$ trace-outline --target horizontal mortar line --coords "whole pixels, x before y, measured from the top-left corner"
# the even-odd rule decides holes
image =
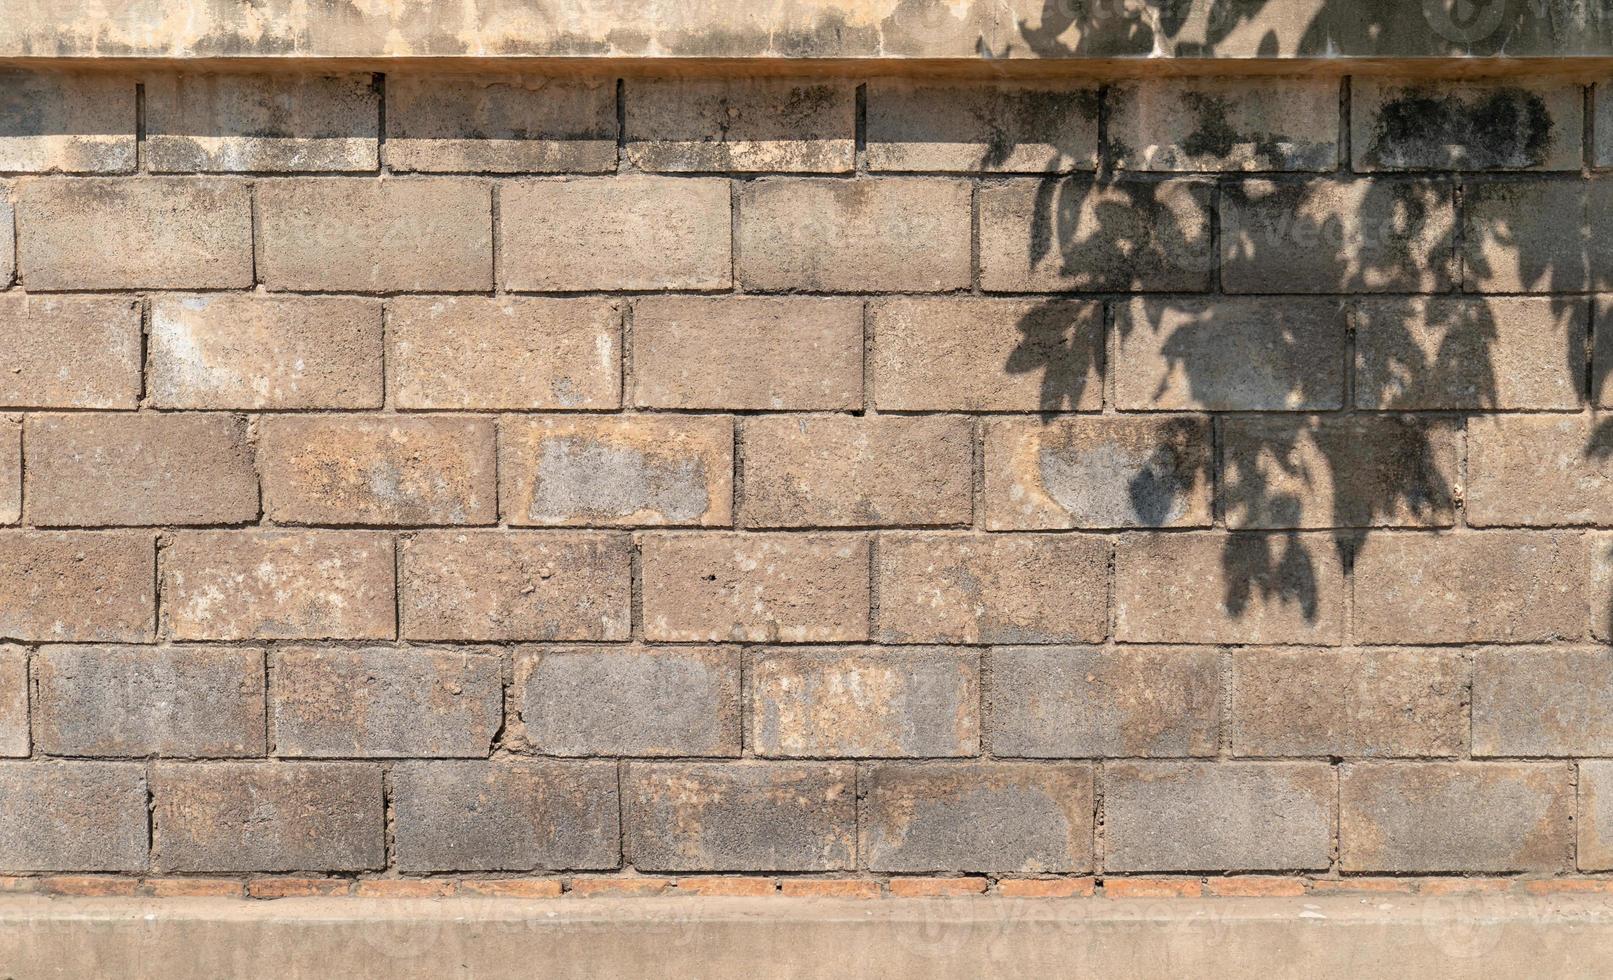
[[[794,642],[715,640],[566,640],[544,639],[497,640],[390,638],[347,640],[281,638],[269,639],[199,639],[169,638],[148,641],[32,639],[0,636],[0,641],[31,647],[43,655],[57,649],[110,648],[138,650],[219,649],[265,649],[271,653],[290,650],[353,651],[373,649],[402,652],[450,649],[467,654],[484,653],[491,658],[506,653],[567,651],[601,653],[641,650],[647,653],[714,649],[753,652],[754,656],[772,658],[818,650],[914,652],[920,650],[965,651],[988,654],[1025,650],[1048,651],[1064,649],[1115,654],[1190,650],[1195,652],[1302,653],[1332,654],[1409,652],[1476,653],[1497,650],[1545,649],[1555,652],[1601,652],[1613,648],[1612,642],[1588,639],[1419,641],[1349,644],[1299,640],[1264,643],[1185,641],[1066,640],[1036,643],[968,642],[952,640],[897,642],[874,640],[838,640]]]
[[[1347,765],[1523,765],[1554,767],[1580,761],[1599,762],[1613,760],[1613,753],[1582,753],[1570,755],[1489,755],[1470,758],[1460,755],[1298,753],[1290,755],[1041,755],[850,755],[816,754],[758,756],[720,755],[677,755],[557,754],[549,752],[507,750],[490,756],[446,755],[340,755],[320,756],[268,755],[60,754],[41,752],[31,757],[0,759],[0,764],[54,763],[58,762],[117,763],[145,762],[186,766],[225,764],[316,766],[327,763],[348,763],[369,765],[442,762],[496,764],[503,762],[538,761],[580,766],[621,762],[655,765],[704,764],[740,764],[746,767],[786,766],[798,763],[865,763],[893,768],[941,766],[964,769],[996,764],[1027,767],[1049,764],[1095,764],[1104,763],[1214,766],[1233,762],[1280,766],[1325,764],[1337,768]]]
[[[855,419],[870,418],[866,408],[696,408],[636,405],[617,407],[456,407],[426,408],[397,406],[393,411],[377,407],[286,408],[254,406],[188,407],[150,404],[132,407],[98,407],[15,404],[0,406],[0,411],[34,415],[101,415],[125,417],[139,415],[224,415],[270,417],[355,417],[380,420],[401,417],[462,418],[493,421],[504,417],[529,420],[633,417],[644,416],[760,419],[772,417],[795,418],[810,416]],[[1532,416],[1596,419],[1613,407],[1587,402],[1577,406],[1483,408],[1347,406],[1337,407],[1258,409],[1176,408],[1056,409],[979,409],[963,407],[918,409],[879,408],[878,415],[902,418],[947,418],[1050,423],[1111,418],[1164,421],[1173,419],[1206,420],[1219,417],[1230,421],[1295,420],[1313,416],[1321,420],[1404,418],[1455,422],[1493,417]]]

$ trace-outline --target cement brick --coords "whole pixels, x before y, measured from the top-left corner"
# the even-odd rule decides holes
[[[1474,526],[1507,525],[1552,526],[1613,523],[1613,456],[1608,451],[1607,437],[1593,418],[1584,416],[1506,414],[1473,419],[1468,424],[1468,521]]]
[[[1102,304],[1072,301],[917,297],[880,300],[870,304],[869,314],[874,340],[872,366],[875,403],[880,410],[1007,411],[1082,411],[1102,408],[1104,317]]]
[[[22,646],[5,644],[0,646],[0,757],[25,757],[30,754],[29,683],[28,651]]]
[[[239,180],[165,177],[45,179],[20,183],[15,190],[20,279],[32,290],[115,289],[225,289],[250,287],[253,281],[252,219],[249,184]]]
[[[1355,558],[1355,637],[1365,643],[1538,642],[1584,638],[1587,612],[1587,543],[1581,535],[1571,533],[1497,531],[1471,533],[1374,535],[1363,544]]]
[[[739,756],[741,745],[740,687],[741,653],[737,648],[573,648],[528,649],[517,656],[515,688],[523,738],[535,753],[564,756]]]
[[[400,298],[388,304],[388,372],[396,405],[404,409],[515,410],[616,409],[621,402],[621,307],[617,302],[589,299],[464,297]]]
[[[871,766],[862,785],[859,850],[871,870],[885,872],[925,872],[956,871],[1030,873],[1087,871],[1093,867],[1094,786],[1092,769],[1088,765],[992,763],[930,763],[913,765],[887,764]]]
[[[278,523],[392,525],[492,523],[496,519],[495,440],[492,420],[463,417],[384,417],[353,415],[268,416],[260,420],[258,454],[266,517]]]
[[[1586,546],[1589,553],[1589,569],[1592,637],[1603,642],[1613,640],[1613,535],[1606,532],[1586,533]]]
[[[262,650],[207,647],[50,647],[41,649],[34,660],[36,742],[39,751],[48,755],[141,757],[145,756],[232,757],[264,754],[264,659]]]
[[[1235,755],[1256,756],[1434,757],[1459,755],[1464,749],[1467,725],[1463,709],[1470,669],[1458,651],[1399,649],[1369,650],[1248,650],[1232,652],[1231,746]]]
[[[1553,757],[1609,755],[1613,746],[1613,653],[1603,649],[1491,648],[1474,653],[1472,704],[1473,756]]]
[[[1108,128],[1111,155],[1116,169],[1150,171],[1331,171],[1338,163],[1339,84],[1333,78],[1185,78],[1157,77],[1110,86]]]
[[[762,172],[777,171],[847,173],[854,168],[856,112],[855,87],[850,81],[835,79],[760,78],[747,75],[730,78],[689,78],[629,79],[625,84],[625,156],[636,167],[650,172]]]
[[[1186,416],[1152,418],[1127,417],[990,420],[985,426],[985,525],[991,530],[1208,526],[1212,518],[1212,440],[1209,419]]]
[[[1351,140],[1354,170],[1581,170],[1583,150],[1583,86],[1551,79],[1514,79],[1461,82],[1363,77],[1351,79]]]
[[[1337,544],[1331,535],[1192,532],[1185,534],[1128,535],[1119,540],[1115,561],[1115,637],[1122,642],[1163,643],[1311,644],[1335,645],[1343,641],[1344,574]]]
[[[873,758],[971,756],[980,753],[980,709],[979,654],[973,651],[936,648],[836,648],[768,650],[754,654],[750,674],[753,720],[751,728],[755,753],[764,757]]]
[[[960,417],[856,417],[844,415],[765,416],[744,421],[742,432],[744,479],[741,510],[742,523],[748,527],[859,526],[910,524],[933,525],[966,524],[971,520],[973,433],[970,421]]]
[[[9,183],[0,180],[0,289],[9,289],[16,277],[16,264],[15,245],[16,241],[15,220],[15,209],[12,203]]]
[[[869,633],[869,540],[857,534],[733,534],[687,532],[645,535],[641,540],[643,576],[643,620],[646,640],[664,642],[708,642],[797,643],[867,641]]]
[[[1577,866],[1582,872],[1613,870],[1613,761],[1585,761],[1578,764],[1578,821]]]
[[[153,768],[153,864],[159,871],[182,873],[202,872],[363,871],[385,866],[385,811],[380,767],[360,763],[315,763],[157,763]]]
[[[1331,766],[1318,762],[1144,762],[1107,764],[1104,769],[1105,848],[1104,869],[1111,871],[1207,871],[1318,870],[1330,867],[1335,776]]]
[[[1596,82],[1592,89],[1592,115],[1591,126],[1594,136],[1590,147],[1591,165],[1599,170],[1613,167],[1613,91],[1608,80]]]
[[[144,870],[147,862],[147,823],[145,766],[133,763],[10,761],[0,763],[0,791],[7,804],[0,808],[0,867],[9,872],[97,870],[107,872]]]
[[[1613,255],[1603,244],[1613,239],[1613,184],[1603,182],[1532,180],[1464,184],[1463,191],[1463,289],[1474,292],[1575,292],[1600,289],[1613,277]]]
[[[1435,763],[1346,763],[1339,781],[1340,828],[1339,865],[1346,872],[1553,872],[1572,868],[1574,840],[1572,766],[1565,764],[1439,762]]]
[[[257,520],[259,512],[257,479],[244,420],[230,415],[77,414],[35,415],[27,420],[24,437],[27,449],[26,495],[29,520],[39,526],[161,525],[246,523]]]
[[[402,542],[401,616],[404,636],[415,641],[620,641],[629,638],[630,547],[626,536],[600,533],[520,532],[491,531],[464,533],[443,531],[418,533]]]
[[[965,288],[971,279],[970,188],[966,181],[939,178],[891,177],[874,179],[774,178],[745,183],[739,187],[736,266],[740,283],[750,291],[871,292],[937,291]]]
[[[718,178],[677,178],[633,175],[621,177],[523,181],[501,185],[498,191],[501,215],[500,248],[502,285],[508,290],[532,292],[597,290],[726,289],[733,285],[730,183]]]
[[[1160,182],[1121,181],[1101,183],[1085,176],[1054,180],[1015,180],[983,187],[979,194],[980,286],[990,292],[1124,291],[1197,291],[1209,288],[1215,263],[1211,235],[1211,185],[1179,180]]]
[[[602,526],[667,525],[728,526],[733,520],[733,422],[725,416],[640,415],[506,418],[500,422],[500,502],[506,521],[514,525],[552,526],[573,525]]]
[[[0,532],[0,593],[12,600],[0,605],[0,637],[25,641],[56,642],[149,642],[153,637],[155,599],[154,572],[155,541],[151,533],[123,531],[89,532],[18,531]]]
[[[434,871],[508,871],[613,869],[620,861],[617,765],[609,762],[555,762],[515,759],[492,761],[405,762],[395,767],[393,774],[397,868],[407,873]]]
[[[358,650],[289,649],[272,652],[273,683],[270,705],[276,755],[296,758],[486,757],[503,721],[502,658],[475,651],[370,648]]]
[[[395,629],[393,544],[387,536],[369,531],[185,531],[175,535],[163,554],[162,617],[164,631],[179,640],[310,639],[355,640],[393,638]]]
[[[920,81],[893,77],[870,79],[867,97],[867,158],[871,171],[1058,172],[1095,169],[1098,146],[1099,92],[1087,83],[1039,82],[1035,83]]]
[[[1108,630],[1107,585],[1110,544],[1107,539],[1085,535],[1000,535],[891,532],[879,536],[874,573],[879,605],[877,639],[887,643],[1002,643],[1045,644],[1102,641]]]
[[[639,407],[680,409],[775,410],[855,410],[863,408],[863,304],[853,299],[792,297],[663,297],[648,297],[635,304],[633,315],[633,402]]]
[[[14,419],[0,418],[0,525],[14,525],[20,522],[22,513],[22,422],[20,418]]]
[[[525,73],[505,75],[391,72],[387,73],[385,162],[394,171],[513,173],[579,172],[596,173],[615,171],[617,164],[616,88],[611,80],[533,76]]]
[[[379,97],[374,76],[368,73],[331,74],[294,73],[234,74],[156,72],[145,79],[146,163],[155,172],[231,172],[276,171],[311,172],[374,171],[378,166]]]
[[[136,168],[136,79],[125,75],[90,72],[76,73],[14,69],[0,72],[0,171],[44,173],[128,173]]]
[[[995,649],[989,656],[987,735],[989,749],[995,757],[1070,758],[1213,756],[1219,747],[1222,707],[1219,652],[1205,648],[1146,648],[1111,650],[1092,647],[1022,647]]]
[[[0,405],[19,408],[77,408],[134,409],[140,392],[140,303],[127,297],[15,295],[0,295]]]
[[[434,292],[485,291],[493,286],[492,204],[490,186],[483,180],[450,178],[376,180],[357,178],[291,178],[261,181],[256,186],[260,253],[257,269],[270,290],[364,292]]]
[[[854,868],[856,849],[855,775],[852,765],[817,763],[629,763],[623,770],[624,811],[626,816],[626,857],[636,869],[647,871],[680,871],[721,869],[731,871],[834,871]]]
[[[1446,184],[1416,180],[1355,180],[1326,179],[1300,183],[1252,180],[1228,187],[1220,200],[1222,285],[1228,293],[1432,292],[1450,289],[1456,275],[1452,241],[1456,222],[1451,188]]]
[[[190,296],[158,296],[151,301],[148,353],[151,404],[162,408],[267,410],[380,408],[382,403],[382,313],[380,301],[338,297],[285,297],[222,294]]]

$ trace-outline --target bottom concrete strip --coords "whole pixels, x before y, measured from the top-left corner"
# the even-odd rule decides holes
[[[1578,897],[1528,898],[1472,895],[1428,899],[1357,897],[1193,900],[1019,900],[984,898],[868,901],[688,898],[515,900],[501,899],[390,900],[374,899],[8,899],[0,902],[0,976],[17,980],[47,977],[275,978],[352,977],[684,977],[704,980],[879,976],[882,980],[1019,976],[1137,978],[1165,976],[1359,978],[1598,977],[1613,974],[1613,899]]]

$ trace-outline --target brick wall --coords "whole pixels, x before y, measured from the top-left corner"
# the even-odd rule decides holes
[[[0,872],[363,878],[550,875],[583,892],[623,874],[765,873],[825,894],[896,875],[902,892],[975,887],[903,876],[1284,873],[1313,876],[1580,874],[1613,870],[1613,759],[1613,488],[1613,332],[1600,329],[1613,279],[1613,104],[1580,82],[1165,78],[1080,82],[371,75],[9,75],[0,82],[0,570]]]

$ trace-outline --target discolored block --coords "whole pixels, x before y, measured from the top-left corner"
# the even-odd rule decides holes
[[[1068,758],[1209,756],[1217,752],[1222,715],[1219,652],[1209,648],[1140,648],[1113,650],[1091,647],[1011,647],[995,649],[988,655],[989,675],[987,730],[988,747],[995,757]]]
[[[147,791],[144,765],[132,763],[94,762],[38,762],[0,761],[0,795],[7,805],[0,807],[0,868],[8,872],[41,871],[142,871],[147,865]]]
[[[978,754],[980,746],[980,657],[975,651],[946,649],[819,648],[762,651],[754,655],[750,675],[753,718],[751,729],[756,753],[764,757],[869,758],[967,756]]]
[[[503,758],[496,761],[409,761],[396,766],[393,773],[397,868],[402,872],[464,871],[600,870],[616,868],[620,863],[619,810],[615,762],[556,762]]]
[[[149,642],[153,638],[154,600],[154,538],[150,532],[111,531],[97,532],[45,532],[20,530],[0,532],[0,593],[12,600],[0,605],[0,636],[26,641],[53,642]]]
[[[856,865],[856,810],[854,768],[847,764],[803,763],[630,763],[624,768],[623,785],[627,861],[643,871],[818,871],[849,870]]]
[[[15,247],[16,242],[15,221],[15,210],[11,200],[10,185],[0,180],[0,289],[9,289],[15,280],[16,272],[16,262]]]
[[[488,524],[496,520],[495,439],[493,421],[479,418],[340,415],[284,415],[263,417],[259,422],[258,457],[266,517],[279,523],[298,524],[425,525]]]
[[[1232,652],[1231,748],[1237,756],[1433,757],[1458,755],[1463,751],[1467,726],[1463,708],[1470,669],[1459,651],[1400,649],[1362,650],[1248,650]]]
[[[1585,535],[1586,547],[1589,553],[1589,580],[1591,611],[1591,636],[1602,643],[1613,640],[1613,534],[1606,532],[1592,532]]]
[[[1106,538],[1084,535],[1003,535],[889,532],[878,537],[874,575],[879,605],[877,639],[887,643],[999,643],[1048,644],[1102,641],[1108,631],[1107,582],[1111,545]]]
[[[22,513],[22,420],[18,418],[0,418],[0,525],[14,525],[20,522]]]
[[[399,298],[389,303],[387,327],[388,371],[396,404],[403,409],[512,410],[615,409],[621,404],[621,305],[609,300],[494,297]]]
[[[855,87],[850,81],[741,76],[730,78],[665,78],[627,81],[625,88],[625,158],[641,170],[656,172],[761,172],[778,171],[844,173],[853,170],[856,115]]]
[[[1478,651],[1474,656],[1472,703],[1473,756],[1551,757],[1608,755],[1613,747],[1613,654],[1604,649],[1517,648],[1499,647]]]
[[[874,343],[872,361],[874,399],[879,410],[1006,411],[1095,411],[1103,406],[1104,313],[1102,304],[1059,300],[980,299],[971,297],[913,298],[878,299],[868,307]]]
[[[122,173],[134,171],[136,163],[137,116],[135,79],[126,75],[91,72],[77,73],[13,69],[0,72],[0,171],[42,173]]]
[[[963,84],[882,76],[868,81],[867,110],[867,157],[869,170],[880,171],[1058,172],[1095,169],[1098,148],[1099,91],[1087,84],[1052,82],[1025,84],[997,81],[971,81]]]
[[[1110,152],[1117,169],[1149,171],[1331,171],[1338,165],[1339,84],[1332,78],[1246,78],[1155,77],[1113,85],[1108,91]]]
[[[29,681],[28,650],[20,645],[0,644],[0,757],[25,757],[30,754]]]
[[[156,72],[145,78],[145,149],[148,166],[155,172],[240,172],[273,171],[318,172],[373,171],[378,167],[379,100],[376,76],[368,74],[265,73],[261,74]]]
[[[394,171],[516,173],[570,172],[595,173],[615,171],[617,164],[616,86],[607,79],[570,79],[517,74],[387,72],[385,162]]]
[[[1339,779],[1339,864],[1345,872],[1551,872],[1571,869],[1574,843],[1572,766],[1564,764],[1446,762],[1346,763]]]
[[[1128,872],[1306,870],[1326,869],[1331,863],[1335,777],[1331,766],[1320,762],[1220,762],[1107,763],[1104,768],[1105,870]]]
[[[264,651],[210,647],[52,647],[42,649],[35,657],[35,730],[38,750],[44,754],[68,756],[149,756],[232,757],[263,755],[265,750]]]
[[[1604,525],[1613,523],[1613,448],[1605,422],[1586,416],[1501,414],[1475,419],[1468,422],[1468,521],[1474,526],[1520,526]]]
[[[1177,416],[1165,418],[1126,417],[992,420],[985,424],[985,522],[988,530],[1208,526],[1212,516],[1212,439],[1208,418]]]
[[[297,758],[486,757],[503,721],[502,660],[497,656],[471,651],[372,648],[357,650],[286,649],[271,654],[274,679],[271,704],[276,756]]]
[[[1360,77],[1351,79],[1351,140],[1354,170],[1581,170],[1583,149],[1583,87],[1575,83],[1548,79],[1479,80],[1463,82]]]
[[[127,297],[99,296],[53,296],[13,293],[0,296],[0,404],[15,408],[134,409],[141,391],[141,316],[139,300]]]
[[[733,522],[733,422],[725,416],[640,415],[507,418],[500,422],[500,504],[510,524],[543,526],[672,525],[727,526]]]
[[[522,733],[531,750],[548,756],[738,756],[741,742],[740,692],[741,652],[736,648],[599,648],[569,647],[529,649],[517,655],[515,686]]]
[[[1613,761],[1585,761],[1578,764],[1578,823],[1577,866],[1580,871],[1600,871],[1613,870]]]
[[[779,527],[967,524],[971,518],[973,431],[969,419],[958,417],[857,417],[845,415],[762,416],[744,421],[742,429],[744,488],[740,518],[746,527]]]
[[[871,766],[859,787],[862,794],[859,850],[871,870],[886,872],[925,872],[956,871],[1032,873],[1088,871],[1093,867],[1094,786],[1092,769],[1088,765],[1000,763],[966,763],[888,764]]]
[[[492,531],[463,533],[443,531],[419,533],[403,541],[401,560],[401,618],[404,636],[414,641],[620,641],[629,638],[630,546],[626,534]]]
[[[1536,180],[1469,182],[1463,186],[1462,236],[1463,246],[1463,288],[1474,293],[1560,293],[1602,289],[1613,276],[1613,254],[1603,244],[1613,238],[1613,184],[1604,181]]]
[[[644,535],[641,539],[643,578],[643,620],[646,640],[664,642],[708,642],[797,643],[865,641],[869,638],[869,541],[865,535],[828,533],[782,534],[733,534],[688,532]]]

